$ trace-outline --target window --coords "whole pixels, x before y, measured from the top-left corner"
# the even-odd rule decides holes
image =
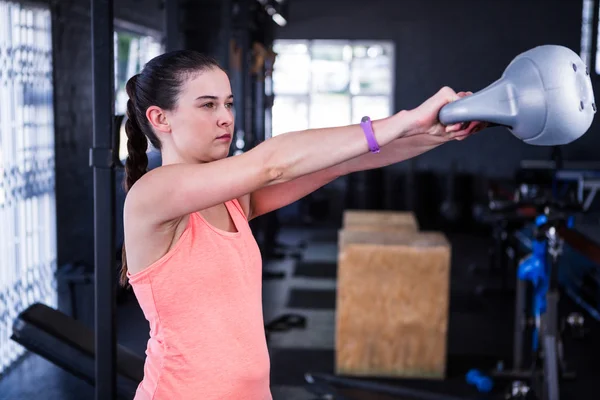
[[[115,60],[115,113],[118,115],[126,115],[128,97],[125,88],[127,82],[130,77],[140,72],[146,63],[163,52],[163,47],[160,42],[154,36],[148,35],[144,35],[122,30],[115,30],[114,38],[115,48],[114,52]],[[124,160],[127,156],[127,137],[124,128],[124,120],[120,130],[120,136],[119,159]]]
[[[53,104],[51,14],[47,8],[21,5],[13,2],[0,1],[0,375],[20,356],[25,353],[25,349],[11,340],[12,326],[17,314],[36,302],[57,308],[57,299],[55,275],[56,267],[56,232],[54,148],[54,109]]]
[[[306,129],[348,125],[359,123],[363,116],[368,115],[373,119],[388,117],[393,111],[393,88],[394,46],[387,42],[379,42],[277,40],[274,45],[274,50],[277,55],[273,72],[273,91],[275,96],[273,105],[272,128],[273,136],[287,132]]]

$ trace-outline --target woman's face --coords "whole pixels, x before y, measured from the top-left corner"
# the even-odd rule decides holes
[[[209,162],[227,157],[234,132],[233,97],[230,82],[226,73],[220,69],[214,68],[203,72],[186,81],[177,101],[177,107],[173,110],[165,113],[171,129],[172,142],[179,157],[188,162]]]

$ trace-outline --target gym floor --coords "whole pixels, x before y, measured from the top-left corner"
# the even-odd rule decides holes
[[[284,278],[264,280],[264,314],[267,322],[284,313],[300,314],[306,317],[306,328],[271,334],[269,341],[272,367],[272,392],[275,400],[306,400],[319,398],[306,389],[305,372],[333,373],[337,240],[335,229],[303,229],[282,230],[280,241],[293,246],[304,240],[307,245],[302,251],[301,261],[291,257],[266,263],[266,271],[284,272]],[[450,240],[453,248],[450,316],[448,344],[448,378],[443,381],[402,380],[403,385],[435,392],[477,399],[501,399],[508,383],[500,382],[492,394],[482,396],[465,383],[464,374],[471,368],[487,369],[494,368],[500,360],[510,367],[512,339],[513,298],[511,294],[496,290],[501,279],[486,271],[488,243],[485,239],[462,235],[451,235]],[[32,354],[26,356],[0,380],[0,400],[76,400],[91,399],[95,396],[93,388],[40,357]],[[584,339],[566,343],[566,355],[578,374],[577,380],[563,384],[564,399],[590,400],[597,398],[595,380],[600,374],[600,365],[596,361],[600,352],[600,342],[591,340],[600,332],[598,321],[586,318],[588,333]],[[144,353],[149,328],[132,296],[118,308],[119,342],[140,354]],[[355,390],[343,392],[347,399],[399,399],[395,397],[369,394]],[[93,298],[85,288],[80,290],[82,309],[91,311]],[[576,307],[563,297],[566,310],[572,310]],[[91,322],[91,313],[81,315]],[[66,302],[65,296],[61,293],[61,302]],[[386,381],[391,385],[399,381]]]

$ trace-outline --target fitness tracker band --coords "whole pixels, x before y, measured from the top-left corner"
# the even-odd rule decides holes
[[[372,153],[380,153],[380,148],[375,138],[372,126],[372,122],[368,116],[364,116],[361,120],[360,124],[364,132],[369,148]]]

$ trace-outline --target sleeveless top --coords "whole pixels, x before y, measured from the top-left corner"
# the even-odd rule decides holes
[[[235,225],[237,232],[227,232],[210,225],[199,212],[191,214],[186,228],[178,241],[169,252],[145,269],[135,274],[128,274],[130,282],[142,310],[150,326],[150,337],[147,346],[143,380],[138,387],[134,400],[197,400],[272,400],[269,385],[270,363],[265,334],[262,309],[262,263],[260,251],[238,200],[224,203]]]

